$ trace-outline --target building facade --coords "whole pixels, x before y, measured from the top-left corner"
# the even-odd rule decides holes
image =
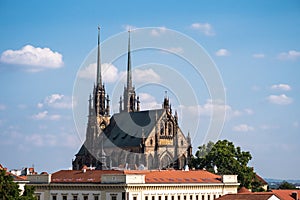
[[[135,88],[132,83],[131,55],[130,48],[130,33],[129,31],[127,66],[127,82],[123,94],[120,98],[119,108],[119,112],[110,116],[110,102],[109,95],[106,94],[105,87],[102,81],[100,53],[100,32],[98,29],[97,78],[93,91],[89,99],[89,111],[86,135],[86,139],[72,162],[72,169],[77,170],[82,169],[83,165],[92,166],[98,169],[106,169],[123,168],[136,169],[140,168],[145,169],[161,169],[168,168],[181,169],[189,162],[192,152],[191,140],[189,134],[186,136],[181,130],[178,123],[178,116],[176,111],[173,113],[169,98],[165,95],[161,109],[140,111],[140,97],[136,95]]]
[[[32,175],[28,176],[29,184],[35,186],[35,194],[39,200],[214,200],[223,195],[237,193],[238,184],[236,175],[227,175],[219,176],[203,170],[193,170],[189,171],[175,170],[96,170],[84,169],[82,170],[63,170],[56,172],[51,175]]]

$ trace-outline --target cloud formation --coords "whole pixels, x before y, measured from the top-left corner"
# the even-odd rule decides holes
[[[63,109],[71,109],[72,107],[72,99],[70,97],[60,94],[53,94],[51,95],[46,97],[43,102],[38,103],[37,106],[38,108],[42,108],[46,106],[54,108]]]
[[[166,32],[166,27],[160,27],[157,29],[153,29],[150,34],[153,36],[159,36],[164,33]]]
[[[139,93],[139,97],[141,102],[142,102],[141,106],[141,110],[157,109],[161,108],[161,104],[159,104],[153,96],[147,93]]]
[[[35,47],[30,45],[26,45],[19,50],[7,50],[2,53],[0,59],[1,62],[11,64],[23,65],[30,66],[25,70],[32,72],[36,72],[41,71],[47,69],[52,69],[59,68],[63,66],[62,54],[53,51],[49,48],[45,48]]]
[[[230,52],[226,49],[218,49],[220,50],[216,51],[215,55],[218,56],[229,56],[230,54]]]
[[[50,115],[49,116],[48,111],[45,110],[45,111],[40,112],[34,115],[32,115],[32,119],[37,120],[57,120],[61,119],[61,116],[57,114]]]
[[[259,54],[253,54],[252,57],[255,58],[259,59],[264,58],[265,58],[265,55],[261,53],[257,53]]]
[[[236,126],[234,126],[232,130],[238,132],[247,132],[255,130],[253,129],[255,128],[246,124],[240,124]]]
[[[195,30],[197,30],[204,34],[204,35],[209,36],[214,36],[215,34],[215,33],[211,24],[207,23],[193,23],[190,27]]]
[[[283,52],[278,55],[278,59],[283,60],[295,60],[299,58],[300,58],[300,53],[299,51],[291,50],[287,52]]]
[[[282,95],[271,95],[267,97],[267,100],[271,103],[281,105],[287,105],[292,103],[293,101],[293,99],[289,97],[284,94],[280,94]]]
[[[118,79],[119,75],[118,70],[113,64],[108,63],[104,63],[102,64],[101,65],[103,82],[108,83],[112,83],[116,81]],[[80,78],[87,79],[96,80],[96,68],[97,64],[96,63],[92,63],[94,64],[91,64],[87,67],[80,69],[80,71],[78,73],[78,77]]]
[[[286,84],[275,84],[271,86],[271,89],[275,90],[290,91],[292,89],[290,85]]]

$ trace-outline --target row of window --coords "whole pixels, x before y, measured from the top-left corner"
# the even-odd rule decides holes
[[[181,199],[181,195],[177,195],[177,196],[176,200],[209,200],[213,200],[221,196],[222,195],[215,195],[217,194],[211,195],[207,195],[201,194],[203,195],[195,195],[195,198],[193,198],[193,195],[184,195],[182,199]],[[145,196],[145,200],[175,200],[176,195],[171,195],[173,196],[168,197],[170,196],[164,196],[164,199],[163,196],[158,196],[156,199],[156,196]],[[207,198],[204,197],[207,196]]]
[[[78,195],[73,195],[72,198],[72,200],[79,200]],[[89,200],[89,199],[88,195],[83,195],[83,200]],[[99,200],[99,196],[98,195],[94,195],[93,198],[93,200]],[[62,195],[62,200],[68,200],[67,195]],[[57,195],[52,195],[52,200],[57,200],[57,198],[58,200]]]

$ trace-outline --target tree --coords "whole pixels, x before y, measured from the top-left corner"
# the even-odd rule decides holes
[[[36,200],[36,198],[34,195],[34,187],[25,185],[25,189],[23,194],[24,195],[20,196],[20,190],[18,184],[13,181],[13,176],[7,174],[5,170],[0,170],[0,199],[3,200]]]
[[[250,152],[246,152],[242,151],[240,147],[235,147],[233,143],[226,140],[219,140],[214,144],[208,143],[208,146],[203,145],[197,148],[200,149],[196,153],[194,158],[192,160],[193,167],[200,169],[205,169],[211,172],[214,172],[218,174],[233,174],[238,175],[238,180],[240,184],[240,187],[245,187],[251,189],[253,188],[258,189],[255,187],[262,187],[258,183],[252,184],[255,179],[255,173],[252,167],[248,167],[248,163],[252,158]],[[211,151],[208,151],[210,147]]]
[[[0,170],[0,199],[7,200],[13,200],[19,198],[19,195],[20,191],[18,187],[17,183],[13,182],[13,177],[9,175],[7,175],[5,170]]]
[[[282,181],[278,187],[278,189],[296,189],[295,185],[292,184],[286,181],[283,181],[283,183]]]

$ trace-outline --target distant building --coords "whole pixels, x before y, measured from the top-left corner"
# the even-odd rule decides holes
[[[217,199],[218,200],[284,200],[284,199],[277,198],[279,197],[272,193],[263,192],[260,192],[256,193],[250,193],[228,194]]]
[[[36,187],[35,193],[39,200],[117,200],[206,200],[213,200],[226,194],[237,193],[238,184],[236,175],[225,175],[221,176],[202,170],[193,170],[189,171],[175,170],[91,170],[86,167],[81,170],[62,170],[52,174],[38,175],[28,175],[29,184]]]
[[[135,88],[132,83],[131,57],[130,46],[130,34],[129,32],[128,49],[127,76],[127,82],[123,94],[120,98],[119,107],[119,112],[110,116],[110,102],[109,95],[107,95],[102,80],[100,54],[100,31],[98,31],[97,78],[93,91],[93,95],[90,95],[89,102],[89,110],[86,134],[86,139],[72,162],[72,168],[79,171],[84,165],[94,167],[97,169],[112,169],[122,167],[133,169],[143,168],[144,169],[163,169],[167,168],[182,169],[188,164],[192,154],[191,137],[183,133],[179,126],[177,112],[173,113],[169,98],[165,96],[161,109],[140,111],[140,97],[136,95]]]

